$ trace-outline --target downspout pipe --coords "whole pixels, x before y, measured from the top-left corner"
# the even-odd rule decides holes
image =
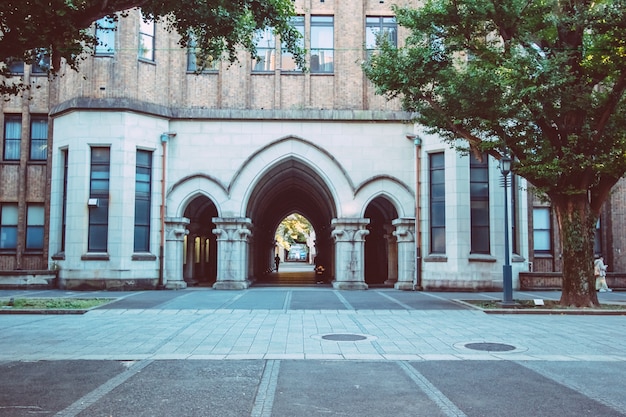
[[[420,197],[421,193],[421,183],[420,179],[421,167],[421,152],[422,140],[418,135],[412,134],[406,135],[407,139],[412,140],[414,145],[415,175],[415,274],[413,282],[413,291],[419,291],[423,290],[421,276],[421,270],[422,266],[421,261],[421,247],[420,247],[422,238],[421,225]]]
[[[164,276],[164,257],[165,235],[166,194],[167,150],[167,146],[169,139],[176,136],[176,132],[163,132],[160,136],[162,147],[162,157],[161,194],[160,217],[160,234],[159,257],[159,273],[157,289],[165,289]]]

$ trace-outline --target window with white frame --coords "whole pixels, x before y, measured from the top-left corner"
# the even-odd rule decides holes
[[[91,147],[91,167],[90,180],[88,242],[88,252],[107,252],[108,236],[109,187],[110,173],[110,149],[107,147]]]
[[[156,27],[155,22],[141,13],[139,31],[139,59],[154,62],[155,60],[155,31]]]
[[[444,152],[435,153],[429,154],[429,164],[430,174],[429,178],[430,198],[430,253],[437,254],[445,254],[446,250],[446,242],[445,233],[446,229],[445,214],[445,169]]]
[[[136,156],[135,205],[134,243],[134,252],[150,252],[150,230],[151,208],[151,190],[152,168],[152,151],[138,150]]]
[[[478,160],[474,155],[470,155],[470,212],[471,234],[471,247],[470,252],[474,254],[490,254],[490,223],[489,200],[489,174],[488,157],[483,153],[482,160]]]
[[[190,34],[187,50],[187,72],[198,72],[202,67],[202,72],[215,72],[218,70],[219,60],[214,58],[209,60],[205,58],[205,62],[200,61],[199,51],[197,46],[197,42],[194,36]]]

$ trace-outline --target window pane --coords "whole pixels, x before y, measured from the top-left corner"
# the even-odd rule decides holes
[[[536,229],[550,229],[550,208],[533,208],[533,227]]]
[[[256,32],[255,43],[259,58],[255,60],[254,64],[253,71],[273,71],[275,68],[275,46],[276,40],[272,28],[266,28],[265,30]]]
[[[99,19],[96,23],[96,34],[97,44],[95,48],[95,53],[101,55],[103,54],[108,55],[114,53],[115,43],[115,31],[116,23],[112,19],[106,18]]]
[[[489,254],[489,229],[484,227],[472,227],[471,234],[471,241],[472,253]]]
[[[135,226],[134,235],[134,252],[145,252],[149,251],[149,226]]]
[[[106,252],[107,248],[107,225],[89,225],[89,232],[88,251],[93,252]]]
[[[334,71],[333,64],[334,59],[333,21],[333,16],[311,16],[311,50],[310,65],[312,73],[330,73]]]
[[[431,228],[431,253],[445,253],[445,228]]]
[[[43,205],[29,205],[27,209],[27,225],[31,226],[44,226],[44,209]]]
[[[0,249],[15,249],[17,245],[17,226],[4,226],[4,225],[0,227]]]
[[[431,205],[431,222],[433,227],[445,226],[445,202],[433,202]]]
[[[47,160],[47,149],[48,127],[47,119],[39,118],[33,118],[31,121],[31,133],[30,156],[30,160]]]
[[[2,206],[1,221],[3,226],[10,225],[17,225],[18,221],[18,209],[17,204],[7,204]]]
[[[546,230],[535,230],[533,233],[534,251],[551,251],[550,240],[550,232]]]
[[[285,49],[283,44],[283,46],[281,49],[281,71],[303,71],[297,64],[292,54]],[[299,32],[301,36],[299,41],[299,45],[302,49],[304,46],[304,16],[296,16],[291,18],[291,25]]]
[[[21,117],[17,116],[6,116],[5,121],[4,148],[4,160],[19,160],[20,158],[21,127]]]
[[[146,200],[142,200],[138,199],[136,200],[135,215],[135,223],[142,225],[149,225],[150,221],[150,201]]]
[[[44,229],[42,226],[28,226],[26,233],[26,249],[34,250],[37,249],[43,249],[43,245]]]

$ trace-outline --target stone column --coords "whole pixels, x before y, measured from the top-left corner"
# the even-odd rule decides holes
[[[186,226],[190,223],[188,218],[165,218],[165,245],[164,284],[166,289],[182,289],[187,287],[187,283],[183,280],[183,252],[184,236],[188,233]]]
[[[344,218],[340,219],[333,219],[331,225],[333,228],[331,235],[335,241],[335,279],[332,286],[337,289],[363,290],[369,288],[365,282],[364,269],[364,257],[365,237],[369,232],[366,228],[370,221],[369,219],[357,218]]]
[[[250,285],[248,278],[248,258],[249,240],[252,234],[251,228],[252,226],[250,219],[246,218],[212,218],[216,228],[212,231],[217,237],[217,279],[213,287],[215,290],[222,289],[228,290],[239,289],[247,289]]]
[[[385,232],[384,237],[387,243],[387,253],[388,257],[387,274],[387,279],[384,283],[387,285],[394,285],[398,280],[398,262],[397,241],[395,235],[392,233],[396,230],[391,224],[385,224],[384,227]]]
[[[401,290],[412,290],[414,282],[416,262],[415,255],[415,223],[414,219],[403,219],[392,220],[392,224],[396,229],[393,233],[397,241],[398,274],[398,278],[394,288]]]

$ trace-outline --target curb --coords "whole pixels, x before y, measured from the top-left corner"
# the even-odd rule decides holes
[[[605,316],[626,315],[626,309],[621,310],[609,309],[611,310],[580,308],[558,309],[540,309],[518,308],[502,308],[486,309],[464,301],[462,300],[454,299],[453,301],[470,308],[484,312],[486,314],[513,314],[558,315],[586,315]]]

